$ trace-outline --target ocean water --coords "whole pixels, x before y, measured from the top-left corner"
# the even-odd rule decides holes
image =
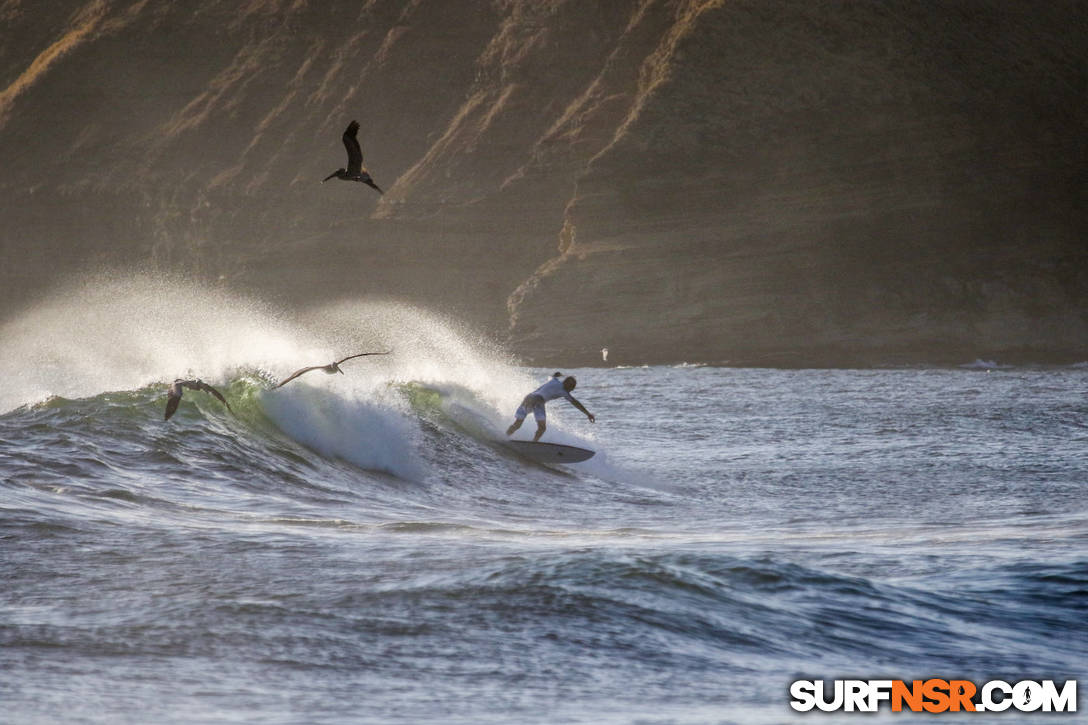
[[[13,723],[644,723],[929,722],[933,716],[794,713],[788,691],[792,680],[845,678],[1081,679],[1088,672],[1088,367],[1008,368],[984,362],[944,369],[784,370],[675,366],[562,370],[579,378],[576,396],[598,417],[595,426],[562,400],[550,404],[548,439],[598,450],[587,463],[553,468],[528,463],[496,444],[521,398],[553,371],[525,368],[489,340],[440,315],[393,302],[353,301],[298,316],[195,284],[132,278],[87,280],[36,304],[0,326],[0,720]],[[166,385],[178,376],[199,376],[223,391],[235,413],[205,394],[188,390],[174,419],[163,421]],[[295,369],[367,349],[394,353],[348,362],[343,376],[311,372],[278,391],[270,387]],[[1043,722],[1076,721],[1079,715],[1033,716]],[[1032,716],[1007,713],[998,722],[1031,722]],[[980,722],[979,717],[944,715],[941,722]]]

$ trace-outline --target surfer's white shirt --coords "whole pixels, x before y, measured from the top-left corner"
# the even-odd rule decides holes
[[[562,381],[558,378],[554,377],[525,397],[515,413],[516,420],[523,420],[531,411],[538,422],[543,423],[546,419],[546,402],[562,397],[574,403],[574,399],[563,386]]]
[[[573,402],[573,398],[569,392],[563,387],[563,382],[558,378],[553,377],[544,384],[535,390],[531,395],[538,396],[547,402],[563,397]]]

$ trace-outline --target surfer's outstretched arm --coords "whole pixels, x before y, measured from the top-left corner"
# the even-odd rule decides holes
[[[567,397],[571,403],[579,410],[586,415],[591,423],[595,422],[595,416],[591,413],[577,400],[572,396]]]

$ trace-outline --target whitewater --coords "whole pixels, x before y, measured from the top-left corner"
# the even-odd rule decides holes
[[[695,365],[558,369],[579,378],[577,396],[597,418],[595,426],[561,400],[550,404],[546,439],[597,450],[587,463],[549,468],[520,459],[498,443],[520,400],[555,370],[521,367],[514,352],[450,316],[393,300],[353,299],[297,313],[213,286],[177,279],[112,274],[90,276],[36,300],[0,324],[0,697],[5,723],[173,723],[634,723],[929,722],[933,717],[906,713],[803,715],[789,708],[791,681],[839,678],[1069,680],[1088,676],[1088,367],[1008,367],[984,360],[958,367],[851,370],[738,369]],[[167,385],[177,377],[199,377],[225,393],[233,414],[211,396],[188,390],[175,417],[163,421]],[[393,353],[345,362],[343,376],[313,372],[273,391],[291,371],[370,349]],[[1011,713],[1003,722],[1075,721],[1078,716]],[[941,722],[980,722],[970,715],[945,715]]]

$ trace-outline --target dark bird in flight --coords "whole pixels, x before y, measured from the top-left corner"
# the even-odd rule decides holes
[[[363,157],[360,145],[357,138],[357,133],[359,129],[359,123],[353,120],[344,131],[342,139],[348,154],[348,164],[346,169],[341,168],[324,179],[323,183],[335,177],[342,180],[362,182],[377,190],[380,194],[383,193],[373,180],[367,171],[362,165]]]
[[[220,392],[211,386],[198,379],[196,380],[188,380],[176,379],[170,388],[166,407],[164,420],[169,420],[176,411],[183,395],[183,388],[187,388],[195,390],[201,390],[210,393],[224,404],[229,411],[233,412],[229,404]]]
[[[374,355],[386,355],[390,352],[367,352],[348,356],[337,361],[324,365],[320,365],[305,367],[296,371],[271,389],[279,388],[298,377],[308,372],[315,370],[321,370],[328,374],[333,374],[337,372],[344,374],[339,365],[348,360],[359,357]]]

